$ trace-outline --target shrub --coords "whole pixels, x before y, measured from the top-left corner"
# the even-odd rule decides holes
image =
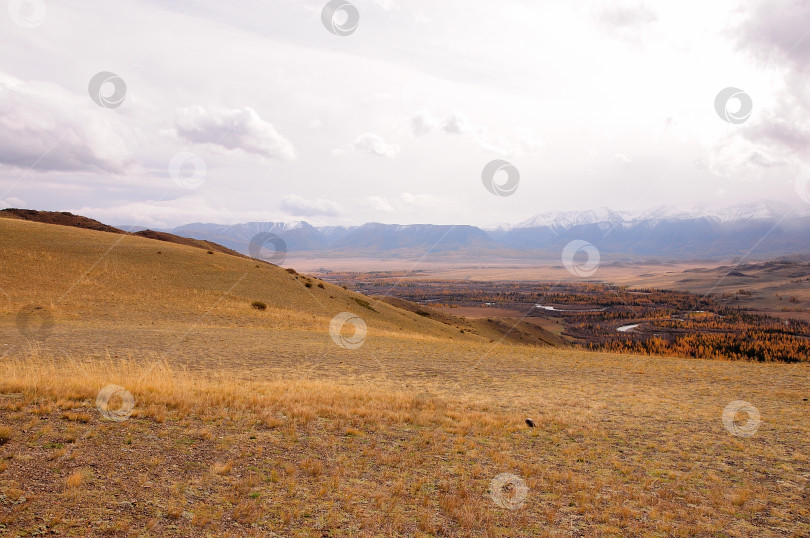
[[[210,255],[213,255],[214,253],[213,251],[209,250],[206,252]]]
[[[285,270],[290,274],[297,274],[297,272],[296,270],[292,268],[289,268]]]
[[[305,282],[305,287],[310,288],[312,287],[312,283],[310,282]]]
[[[12,433],[11,429],[8,427],[2,426],[4,427],[0,427],[0,445],[2,445],[6,443],[11,439]]]
[[[267,307],[266,303],[259,301],[253,301],[250,306],[258,310],[262,310],[262,311],[267,309]]]
[[[323,283],[318,283],[318,285],[317,286],[322,289],[324,289],[324,287]]]
[[[422,310],[417,310],[415,313],[421,316],[428,317],[430,316],[430,313]]]
[[[363,299],[357,298],[355,296],[354,300],[357,304],[372,311],[377,312],[370,304],[369,302]]]

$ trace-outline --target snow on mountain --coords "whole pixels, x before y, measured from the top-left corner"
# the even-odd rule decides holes
[[[730,222],[756,220],[779,220],[792,213],[792,208],[786,204],[774,201],[765,200],[756,202],[728,207],[714,211],[708,212],[707,216],[711,217],[721,222]]]
[[[532,228],[537,227],[568,228],[580,225],[604,223],[611,224],[622,222],[624,219],[623,215],[618,212],[605,208],[583,211],[572,211],[545,213],[539,214],[515,226],[515,228]]]
[[[790,213],[796,216],[807,215],[807,212],[797,211],[787,204],[770,200],[754,202],[715,209],[695,208],[685,208],[670,206],[662,206],[642,211],[615,211],[605,208],[590,210],[541,213],[510,228],[504,227],[496,228],[505,231],[509,229],[548,227],[554,229],[566,229],[591,224],[601,225],[600,227],[639,223],[645,221],[677,221],[707,218],[723,223],[741,221],[764,220],[779,220]]]

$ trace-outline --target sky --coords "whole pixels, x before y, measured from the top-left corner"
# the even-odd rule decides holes
[[[349,225],[367,222],[493,225],[520,222],[542,212],[592,209],[641,210],[664,205],[721,207],[765,198],[808,208],[810,173],[810,0],[727,0],[666,2],[612,1],[355,0],[332,15],[323,1],[265,0],[90,1],[10,0],[6,12],[0,12],[0,206],[76,212],[112,224],[169,227],[191,222],[307,221],[316,225]],[[496,159],[506,164],[490,183],[503,186],[509,169],[519,177],[516,189],[487,189],[481,173]],[[717,108],[717,96],[727,87],[743,93]],[[360,18],[355,29],[345,20],[352,9]]]

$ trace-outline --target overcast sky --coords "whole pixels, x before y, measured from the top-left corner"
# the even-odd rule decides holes
[[[522,221],[539,212],[606,207],[623,211],[665,205],[728,205],[765,198],[806,205],[794,187],[810,160],[810,2],[800,0],[639,2],[431,0],[352,0],[361,18],[356,31],[345,36],[329,32],[321,19],[324,2],[287,0],[99,1],[12,0],[0,18],[0,205],[77,212],[114,224],[169,226],[196,221],[230,223],[256,220],[307,221],[317,224],[421,223],[486,225]],[[495,158],[510,162],[520,172],[519,188],[510,196],[495,196],[482,185],[482,168]],[[714,107],[717,94],[727,86],[742,89],[754,105],[749,118],[740,123],[724,121]],[[118,76],[91,99],[90,80],[101,71]],[[110,94],[122,80],[126,87],[123,103]],[[345,14],[338,11],[334,23],[343,25]],[[728,110],[733,114],[740,102],[731,100]]]

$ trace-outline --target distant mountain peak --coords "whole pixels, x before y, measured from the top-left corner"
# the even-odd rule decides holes
[[[594,210],[576,211],[568,211],[544,213],[539,214],[515,226],[516,228],[547,227],[554,227],[567,228],[580,225],[606,223],[610,224],[621,222],[624,218],[621,213],[603,207]]]
[[[713,217],[722,222],[727,222],[753,220],[778,220],[794,212],[794,210],[787,204],[771,200],[759,200],[761,201],[735,205],[711,212],[707,216]]]

